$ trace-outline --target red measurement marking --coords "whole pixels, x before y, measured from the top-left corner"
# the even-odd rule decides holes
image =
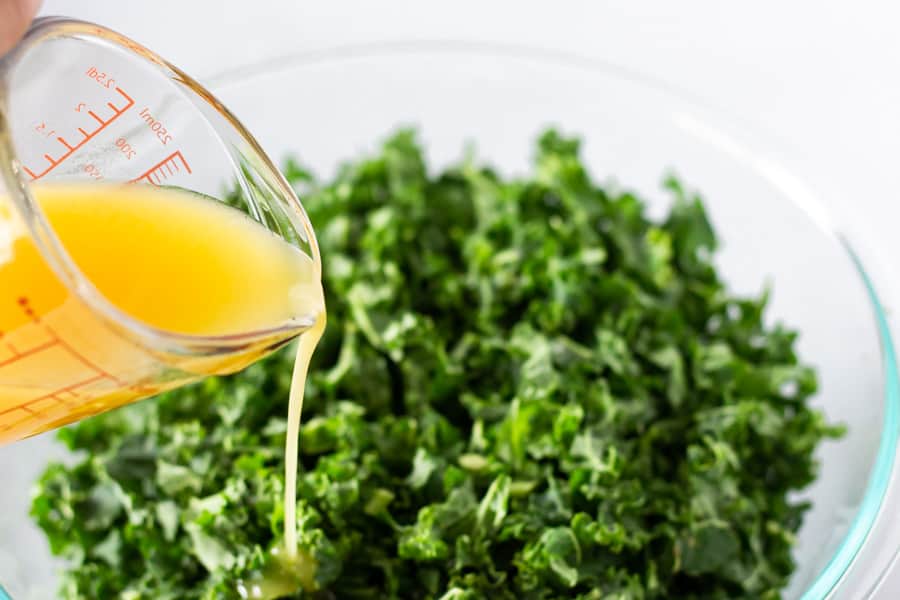
[[[65,407],[73,408],[77,405],[73,403],[58,395],[51,395],[45,400],[51,400],[64,405]],[[48,404],[52,407],[52,402]]]
[[[81,397],[75,390],[67,390],[60,395],[60,400],[64,400],[67,399],[61,395],[65,394],[69,396],[74,399],[77,399]]]
[[[29,407],[36,403],[49,399],[56,400],[64,404],[71,405],[62,399],[59,395],[104,379],[103,375],[97,375],[60,388],[49,393],[32,399],[20,405],[9,408],[0,412],[0,417],[16,410],[23,410],[32,415],[39,414]]]
[[[76,406],[77,404],[70,401],[60,396],[52,396],[51,398],[65,405],[66,406],[71,408]]]
[[[74,390],[86,385],[100,381],[106,377],[103,375],[96,375],[60,388],[51,393],[31,401],[41,400],[52,397],[56,397],[60,394]]]
[[[56,159],[47,154],[44,155],[49,164],[43,171],[36,173],[28,167],[22,167],[33,180],[40,179],[68,158],[117,119],[134,105],[134,100],[118,86],[114,88],[126,101],[125,106],[119,107],[110,102],[106,103],[112,111],[112,116],[105,120],[92,111],[87,111],[99,124],[97,128],[89,132],[78,126],[78,131],[84,136],[82,140],[73,145],[60,136],[57,139],[67,150]]]
[[[45,326],[48,331],[56,337],[57,343],[64,348],[74,357],[80,362],[90,369],[96,372],[100,378],[106,378],[120,385],[124,384],[114,376],[93,363],[74,349],[66,342],[57,336],[55,332],[49,326]]]
[[[100,118],[97,114],[90,110],[87,110],[88,114],[92,117],[102,126],[106,124],[103,119]],[[115,108],[114,111],[115,113]]]
[[[141,175],[130,182],[137,182],[142,180],[154,185],[159,185],[170,176],[180,171],[182,167],[189,174],[193,173],[180,150],[174,152]]]
[[[30,416],[41,416],[49,400],[70,407],[74,405],[65,395],[79,399],[78,389],[103,380],[111,381],[120,386],[125,385],[122,381],[95,364],[80,353],[58,335],[56,331],[46,323],[42,321],[29,304],[28,299],[23,297],[18,299],[18,303],[23,312],[30,318],[35,326],[42,328],[49,338],[49,341],[43,342],[33,347],[20,351],[7,344],[14,354],[12,358],[0,362],[0,368],[16,363],[54,348],[61,348],[85,366],[91,372],[90,376],[15,406],[0,411],[0,417],[19,410]],[[6,426],[0,426],[0,431],[5,431],[15,427],[28,419],[22,419]]]
[[[13,357],[0,362],[0,367],[8,365],[25,358],[30,355],[38,353],[44,350],[48,349],[57,343],[54,341],[50,341],[29,349],[23,352],[16,352]],[[10,344],[6,344],[10,349],[14,350]]]

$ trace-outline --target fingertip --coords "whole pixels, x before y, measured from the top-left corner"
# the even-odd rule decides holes
[[[42,0],[0,0],[0,55],[4,54],[16,44],[25,32],[38,11]]]

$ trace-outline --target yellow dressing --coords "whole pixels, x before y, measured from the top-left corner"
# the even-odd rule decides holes
[[[194,356],[145,347],[139,339],[125,334],[90,308],[58,278],[4,199],[0,199],[0,442],[16,440],[164,390],[208,374],[230,372],[247,365],[271,348],[308,328],[325,309],[319,276],[312,260],[240,212],[212,199],[182,191],[135,185],[42,184],[31,189],[63,247],[86,278],[112,306],[138,322],[169,333],[206,337],[272,331],[239,351]]]
[[[144,348],[139,340],[110,325],[59,280],[20,221],[0,198],[0,442],[16,440],[164,390],[201,376],[233,371],[244,366],[287,339],[300,335],[290,397],[286,449],[285,540],[273,553],[265,571],[239,589],[244,598],[273,598],[314,586],[315,561],[296,547],[296,485],[299,431],[307,368],[326,324],[324,298],[318,271],[311,259],[240,212],[214,200],[183,191],[146,186],[64,185],[33,185],[32,192],[67,254],[83,275],[107,302],[130,318],[162,332],[194,336],[226,336],[268,331],[272,334],[238,353],[193,357]],[[160,377],[160,368],[179,372],[179,376]]]

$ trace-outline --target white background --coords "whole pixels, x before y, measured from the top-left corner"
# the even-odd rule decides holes
[[[350,42],[421,38],[512,42],[566,50],[603,59],[680,87],[751,121],[792,148],[807,172],[822,172],[855,193],[837,198],[831,210],[854,218],[868,245],[882,261],[882,287],[900,284],[900,269],[892,265],[900,254],[900,236],[896,232],[900,214],[900,66],[900,3],[761,0],[740,3],[717,1],[614,2],[459,0],[437,3],[420,0],[296,2],[266,0],[202,2],[159,0],[152,2],[46,0],[43,14],[66,14],[101,23],[138,40],[202,81],[218,72],[257,62],[265,57]],[[900,579],[883,587],[878,598],[895,598],[900,592]]]
[[[424,1],[420,0],[295,2],[285,0],[219,1],[158,0],[150,4],[114,0],[45,0],[43,14],[65,14],[99,22],[137,39],[200,80],[275,55],[352,42],[423,38],[513,42],[566,50],[600,58],[678,86],[755,123],[789,145],[809,165],[808,172],[824,172],[857,192],[836,207],[838,213],[851,213],[888,266],[900,252],[900,237],[895,232],[900,210],[900,37],[900,4],[884,1],[762,0],[742,3],[692,0],[647,2],[482,0]]]

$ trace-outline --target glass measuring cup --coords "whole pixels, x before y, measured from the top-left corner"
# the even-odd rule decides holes
[[[296,195],[252,137],[229,111],[194,80],[136,42],[96,24],[61,18],[38,18],[21,43],[0,61],[0,285],[4,268],[15,268],[16,241],[27,238],[61,284],[62,293],[43,298],[20,276],[18,285],[0,287],[0,443],[14,441],[195,380],[209,374],[235,371],[282,345],[312,325],[316,315],[302,315],[267,329],[220,336],[184,335],[158,329],[134,319],[111,304],[77,268],[33,198],[34,184],[54,181],[105,182],[151,186],[172,186],[219,199],[227,190],[230,203],[311,258],[317,277],[321,270],[314,232]]]

